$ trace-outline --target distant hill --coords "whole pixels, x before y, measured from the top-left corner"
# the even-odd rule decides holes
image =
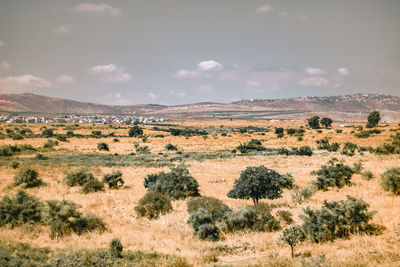
[[[365,121],[368,113],[373,110],[379,110],[384,121],[400,121],[400,97],[380,94],[359,94],[323,97],[303,97],[280,99],[265,99],[245,100],[229,103],[220,103],[208,102],[170,106],[157,105],[153,104],[123,106],[88,103],[26,93],[28,94],[0,94],[0,112],[66,114],[133,114],[151,116],[162,116],[174,119],[293,119],[304,119],[313,115],[328,116],[335,120],[352,121]]]

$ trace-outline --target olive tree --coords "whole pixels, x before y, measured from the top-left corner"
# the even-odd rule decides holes
[[[232,198],[241,199],[247,199],[251,198],[254,204],[258,204],[258,201],[265,198],[272,199],[280,198],[282,195],[282,188],[292,188],[294,183],[292,176],[290,174],[282,175],[274,170],[266,168],[267,167],[260,165],[262,166],[257,166],[247,167],[241,174],[239,179],[234,182],[234,186],[228,193],[228,197]]]
[[[368,119],[367,128],[371,128],[377,126],[381,118],[380,117],[380,113],[377,111],[372,111],[368,116],[367,121]]]
[[[287,244],[291,247],[291,256],[294,257],[294,249],[295,245],[299,243],[304,241],[306,237],[305,233],[302,228],[302,227],[298,225],[294,225],[287,228],[282,231],[282,233],[279,238],[281,241]]]

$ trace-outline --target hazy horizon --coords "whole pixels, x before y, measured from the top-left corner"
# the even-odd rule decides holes
[[[221,0],[217,1],[171,0],[123,0],[86,2],[52,0],[22,1],[2,0],[0,6],[0,93],[30,93],[96,103],[120,105],[130,105],[151,103],[169,105],[202,102],[230,102],[242,99],[273,99],[303,96],[326,96],[359,93],[379,93],[400,96],[400,36],[396,33],[400,24],[400,1],[392,0],[375,1],[371,0],[334,1],[306,0],[296,2],[279,0],[263,1]]]

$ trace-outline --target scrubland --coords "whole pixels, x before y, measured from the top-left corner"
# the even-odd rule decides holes
[[[227,266],[247,265],[262,266],[400,266],[400,197],[381,189],[381,174],[387,169],[400,166],[400,154],[381,155],[367,151],[356,151],[354,156],[343,155],[340,151],[332,152],[318,148],[316,141],[325,137],[342,145],[346,142],[351,142],[359,146],[375,148],[387,142],[400,128],[398,124],[382,125],[378,127],[382,132],[366,138],[357,138],[354,134],[360,124],[347,128],[342,128],[335,122],[331,128],[317,130],[306,128],[306,121],[198,121],[168,122],[173,125],[138,125],[144,129],[143,137],[128,137],[129,125],[82,125],[1,124],[2,133],[11,128],[15,132],[26,127],[39,136],[45,127],[53,129],[55,137],[26,136],[21,140],[15,140],[5,135],[0,140],[0,145],[31,145],[37,151],[20,151],[11,156],[0,157],[0,197],[15,194],[19,188],[10,186],[18,170],[23,167],[31,167],[37,171],[45,186],[25,189],[29,193],[42,200],[65,199],[81,205],[80,212],[85,213],[91,212],[101,216],[109,227],[104,233],[94,231],[80,235],[75,234],[53,239],[49,237],[50,231],[47,226],[39,225],[30,228],[22,226],[13,228],[6,226],[0,228],[0,239],[4,242],[24,242],[36,247],[47,247],[54,250],[66,249],[71,250],[106,248],[113,238],[119,238],[125,250],[161,253],[181,257],[194,266],[216,265]],[[274,200],[263,199],[259,202],[273,205],[272,215],[281,210],[290,211],[296,223],[301,224],[299,217],[305,207],[320,208],[324,200],[333,201],[344,200],[347,195],[362,199],[370,205],[370,210],[376,211],[372,222],[385,228],[380,234],[354,234],[347,238],[320,243],[306,240],[296,246],[296,257],[290,258],[290,247],[278,240],[282,230],[272,232],[239,231],[232,233],[224,233],[219,241],[214,242],[201,240],[193,235],[193,231],[188,222],[187,199],[172,200],[173,211],[153,220],[138,218],[134,208],[147,191],[142,182],[148,175],[165,171],[178,164],[184,162],[191,174],[199,183],[200,195],[218,198],[232,209],[253,205],[251,200],[229,198],[227,194],[246,167],[263,165],[280,173],[291,173],[296,185],[302,188],[317,177],[311,173],[335,157],[340,162],[350,166],[360,162],[365,170],[372,172],[374,178],[365,181],[358,172],[353,175],[350,186],[339,188],[333,187],[325,191],[319,190],[306,202],[299,204],[291,198],[292,190],[284,190],[282,197]],[[62,183],[67,172],[81,167],[87,167],[99,181],[104,175],[118,170],[123,173],[124,186],[112,190],[106,186],[104,191],[82,194],[79,187],[69,187]],[[309,145],[313,150],[312,156],[281,155],[267,149],[289,148]],[[252,139],[259,139],[267,150],[243,154],[233,149]],[[187,127],[206,130],[207,135],[174,136],[164,129]],[[276,127],[299,129],[302,125],[306,129],[302,139],[286,134],[280,138],[273,132]],[[44,149],[43,145],[49,140],[56,140],[57,135],[66,135],[69,130],[75,134],[51,148]],[[239,132],[239,128],[248,126],[261,127],[269,130],[254,132]],[[101,142],[108,144],[109,151],[99,151],[96,145]],[[156,264],[177,266],[182,263],[165,261]],[[138,147],[148,146],[147,153],[136,153]],[[175,145],[178,150],[167,151],[165,147],[169,143]],[[101,131],[102,137],[91,136],[93,131]],[[11,162],[19,162],[19,167],[15,169],[11,167]],[[38,152],[45,158],[37,159]],[[286,227],[282,222],[282,229]]]

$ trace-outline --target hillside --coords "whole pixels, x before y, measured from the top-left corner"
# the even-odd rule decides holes
[[[380,94],[359,94],[323,97],[304,97],[280,99],[267,99],[245,100],[229,103],[218,103],[208,102],[170,106],[157,105],[153,104],[124,106],[97,104],[31,94],[1,94],[0,99],[0,112],[28,112],[58,114],[128,114],[133,114],[155,116],[163,116],[175,119],[208,119],[212,118],[221,119],[303,119],[315,114],[322,116],[328,116],[336,120],[355,121],[365,120],[367,114],[373,110],[380,110],[384,121],[400,121],[400,97]]]

